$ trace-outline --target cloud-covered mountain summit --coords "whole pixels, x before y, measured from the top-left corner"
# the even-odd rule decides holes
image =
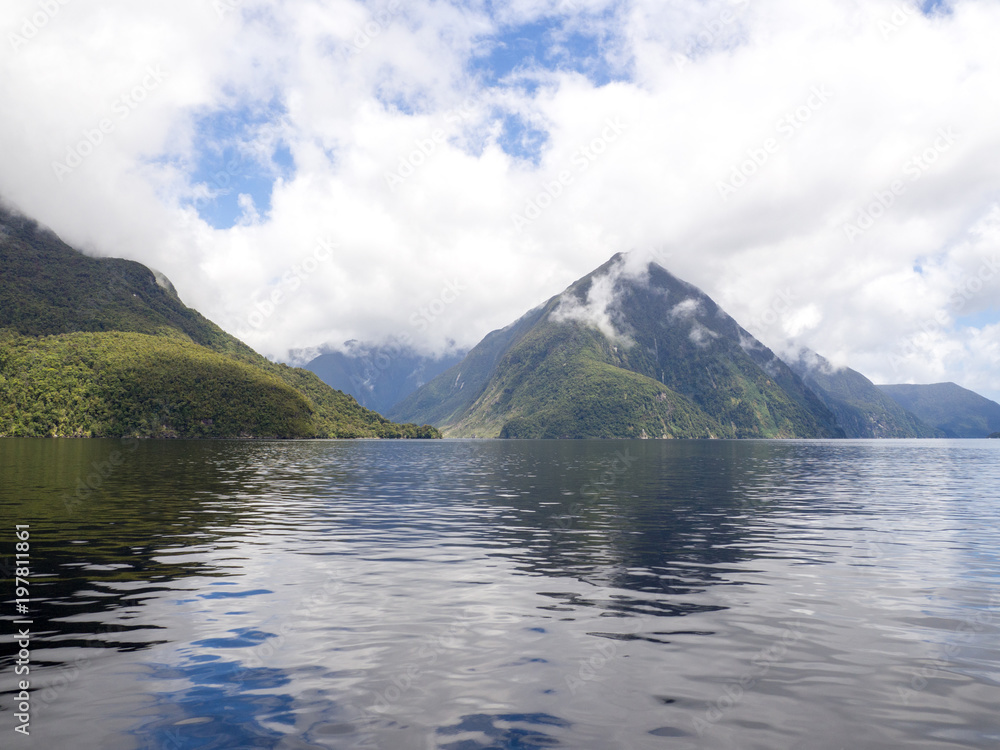
[[[488,335],[463,361],[421,388],[392,410],[395,417],[421,420],[441,426],[447,435],[486,437],[843,437],[834,416],[817,395],[778,357],[741,327],[707,295],[655,263],[639,264],[621,253],[511,325]]]

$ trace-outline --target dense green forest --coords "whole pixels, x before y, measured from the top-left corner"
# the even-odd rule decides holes
[[[51,436],[420,438],[441,437],[435,427],[394,423],[358,404],[352,397],[328,387],[312,372],[271,362],[181,302],[169,281],[137,262],[84,256],[32,222],[0,208],[0,436]]]
[[[505,356],[496,379],[492,381],[469,414],[451,433],[457,436],[497,434],[505,438],[691,438],[734,437],[733,428],[719,424],[688,399],[652,379],[608,363],[607,341],[595,330],[571,324],[541,327],[531,331]]]

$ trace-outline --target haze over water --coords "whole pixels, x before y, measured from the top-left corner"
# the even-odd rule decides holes
[[[4,747],[187,750],[214,748],[358,748],[459,750],[708,748],[779,749],[991,748],[1000,746],[1000,491],[1000,441],[404,441],[212,442],[0,440],[4,632],[13,630],[13,524],[32,526],[32,736],[14,735],[13,655],[4,648],[0,727]]]

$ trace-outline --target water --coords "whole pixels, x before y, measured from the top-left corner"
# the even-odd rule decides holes
[[[2,747],[187,750],[197,748],[374,748],[404,750],[727,748],[754,749],[994,748],[1000,746],[1000,528],[1000,441],[744,442],[208,442],[0,440],[0,549],[4,643],[14,641],[13,524],[31,524],[31,737],[15,735],[14,649],[3,647],[0,734]]]

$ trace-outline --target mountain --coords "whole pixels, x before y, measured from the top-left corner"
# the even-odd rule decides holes
[[[926,423],[935,427],[948,438],[985,438],[1000,430],[1000,404],[950,382],[927,385],[879,385],[880,389],[902,406],[916,415]]]
[[[439,437],[434,428],[394,424],[320,381],[314,373],[271,362],[182,303],[168,280],[138,263],[120,259],[88,257],[71,248],[52,233],[0,206],[0,436],[310,437]]]
[[[350,341],[345,343],[346,351],[324,352],[303,367],[315,373],[327,384],[352,396],[364,407],[385,414],[404,398],[441,373],[461,361],[465,353],[447,354],[437,358],[421,355],[409,346],[393,343],[378,345]]]
[[[862,374],[849,368],[834,368],[825,358],[806,348],[802,348],[794,359],[785,360],[789,365],[818,396],[833,413],[848,438],[932,438],[945,436],[942,432],[926,424],[887,395]]]
[[[844,437],[832,413],[789,367],[741,327],[705,294],[654,263],[633,269],[628,258],[620,254],[506,328],[490,333],[459,363],[420,388],[389,412],[393,418],[423,421],[439,426],[446,436],[529,438],[638,437]]]

